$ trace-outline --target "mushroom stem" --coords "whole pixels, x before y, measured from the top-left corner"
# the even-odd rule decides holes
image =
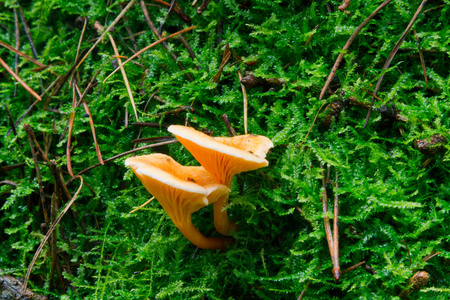
[[[231,231],[238,231],[238,227],[232,222],[229,221],[228,214],[225,208],[228,204],[228,194],[221,197],[213,204],[214,218],[214,222],[216,230],[223,235],[229,236]]]
[[[203,249],[225,249],[229,247],[234,243],[234,239],[230,238],[223,237],[217,238],[208,238],[203,235],[193,224],[189,217],[189,221],[186,221],[183,226],[177,227],[185,237],[192,243],[196,246]]]

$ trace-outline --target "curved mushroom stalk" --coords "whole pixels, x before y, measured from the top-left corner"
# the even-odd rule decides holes
[[[180,231],[191,243],[200,248],[205,249],[225,249],[229,247],[234,244],[234,239],[225,237],[213,238],[206,238],[193,224],[189,218],[189,222],[185,223],[182,227],[178,227]]]
[[[229,188],[221,184],[217,184],[214,178],[201,167],[186,167],[182,166],[168,156],[161,154],[154,154],[128,158],[125,162],[125,165],[130,167],[146,188],[158,201],[169,216],[175,225],[192,243],[201,248],[210,249],[222,249],[232,244],[234,240],[227,238],[205,238],[192,223],[191,218],[192,213],[197,211],[211,202],[217,201],[222,196],[229,193]]]
[[[230,235],[231,232],[235,232],[238,231],[238,226],[232,222],[229,221],[228,213],[225,208],[228,204],[228,195],[223,195],[222,197],[215,202],[213,206],[214,218],[214,223],[216,230],[220,233],[224,235]]]
[[[218,182],[230,187],[233,176],[242,172],[254,170],[269,165],[265,157],[269,149],[273,147],[272,141],[266,137],[255,135],[244,135],[232,137],[211,137],[192,128],[178,125],[172,125],[168,129],[186,148],[206,170],[213,175]],[[230,230],[237,230],[236,226],[229,221],[227,212],[224,209],[228,203],[228,196],[222,198],[214,204],[215,225],[217,230],[222,234],[229,235]]]

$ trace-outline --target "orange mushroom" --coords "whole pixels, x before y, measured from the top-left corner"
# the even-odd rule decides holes
[[[141,181],[150,194],[156,198],[176,226],[188,240],[198,247],[206,249],[223,249],[232,244],[234,240],[230,238],[207,238],[201,234],[199,230],[194,226],[191,219],[191,215],[203,207],[220,199],[229,194],[230,190],[227,186],[220,184],[202,167],[190,167],[182,166],[170,157],[161,153],[127,158],[125,165],[130,167],[135,174]]]
[[[273,147],[272,141],[266,137],[257,135],[244,135],[232,137],[211,137],[192,128],[178,125],[172,125],[168,129],[187,149],[204,168],[213,175],[218,182],[230,187],[233,176],[242,172],[254,170],[269,165],[265,157],[269,149]],[[214,220],[217,231],[225,235],[229,235],[230,230],[236,231],[237,227],[229,221],[227,212],[223,209],[228,203],[228,195],[221,197],[218,201],[214,203]]]

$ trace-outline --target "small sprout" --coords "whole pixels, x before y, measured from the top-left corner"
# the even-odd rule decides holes
[[[212,174],[218,183],[223,184],[230,187],[233,176],[239,173],[258,169],[267,166],[268,162],[265,157],[269,149],[273,147],[272,141],[266,137],[255,135],[243,135],[232,137],[212,137],[207,135],[192,128],[178,125],[172,125],[168,129],[186,148],[207,171]],[[214,220],[217,231],[225,235],[229,235],[230,230],[236,231],[237,228],[228,220],[228,215],[224,208],[228,203],[228,196],[222,198],[214,204]]]
[[[191,219],[191,215],[203,207],[220,200],[220,199],[228,196],[230,189],[224,185],[220,184],[202,167],[186,167],[181,165],[170,157],[162,154],[153,154],[128,158],[125,162],[125,165],[130,167],[135,174],[141,181],[150,194],[155,197],[169,216],[175,225],[187,239],[200,248],[207,249],[223,249],[229,246],[233,243],[233,239],[227,238],[207,238],[201,234],[199,230],[194,226]]]

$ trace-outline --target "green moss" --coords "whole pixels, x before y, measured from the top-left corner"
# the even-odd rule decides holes
[[[346,105],[339,118],[326,129],[315,124],[308,138],[304,139],[322,102],[317,99],[334,62],[350,35],[381,2],[352,1],[348,15],[337,11],[340,1],[212,1],[202,16],[187,2],[177,2],[198,28],[184,35],[197,58],[193,61],[180,41],[175,38],[166,42],[187,70],[182,72],[164,48],[158,45],[125,67],[141,121],[165,124],[184,124],[212,130],[216,136],[229,134],[220,116],[225,113],[238,134],[244,134],[242,92],[237,72],[250,71],[262,78],[282,78],[287,84],[274,90],[263,87],[248,89],[248,133],[266,135],[276,144],[267,157],[270,163],[267,168],[241,174],[233,181],[228,212],[242,230],[234,234],[237,242],[227,251],[197,251],[174,226],[156,200],[134,214],[129,212],[152,197],[123,164],[125,156],[83,174],[84,180],[93,190],[84,186],[76,202],[76,208],[64,216],[57,231],[58,258],[62,269],[61,281],[54,275],[54,289],[50,292],[51,248],[46,245],[33,270],[30,283],[34,292],[64,299],[191,299],[295,299],[310,281],[306,296],[312,299],[394,299],[417,269],[424,269],[432,276],[426,288],[411,293],[411,298],[446,299],[450,293],[449,187],[448,145],[425,166],[430,156],[420,153],[413,142],[439,134],[449,139],[449,8],[448,1],[429,2],[423,10],[436,8],[420,14],[413,27],[424,51],[428,85],[425,81],[414,34],[409,34],[387,71],[378,95],[386,105],[395,106],[408,121],[383,127],[381,114],[374,110],[368,128],[363,129],[366,110]],[[67,133],[62,137],[72,111],[76,113],[72,137],[71,167],[77,173],[98,162],[87,116],[83,108],[72,109],[72,90],[67,81],[56,96],[39,102],[17,129],[18,136],[6,135],[10,127],[4,104],[10,109],[13,119],[17,120],[34,100],[20,85],[14,98],[15,81],[3,68],[0,74],[0,135],[0,167],[25,162],[22,167],[1,173],[2,180],[11,180],[18,186],[0,185],[0,268],[3,273],[23,277],[45,230],[36,172],[23,124],[30,123],[41,146],[47,145],[48,155],[66,172]],[[80,53],[87,51],[98,36],[92,25],[96,20],[107,27],[121,11],[119,2],[65,1],[35,1],[22,4],[41,62],[51,67],[36,72],[32,63],[19,58],[19,76],[34,90],[40,93],[40,78],[47,88],[57,75],[66,74],[74,62],[81,30],[75,18],[85,16],[88,22]],[[132,107],[120,71],[103,83],[114,68],[111,63],[114,53],[109,40],[105,38],[77,70],[76,78],[82,93],[96,71],[100,70],[94,87],[85,98],[94,119],[97,139],[104,159],[133,149],[132,139],[170,135],[164,128],[139,128],[125,125],[126,110],[130,123],[135,121]],[[421,1],[392,1],[358,34],[337,72],[342,89],[323,101],[330,102],[352,96],[367,104],[381,72],[382,66]],[[321,193],[323,189],[321,164],[330,166],[332,179],[338,173],[339,188],[327,187],[330,211],[334,192],[340,196],[340,261],[342,271],[363,260],[378,272],[373,276],[360,267],[335,282],[323,224]],[[119,22],[112,33],[120,54],[130,57],[133,49],[125,25],[134,33],[146,31],[136,38],[138,49],[143,48],[156,40],[146,24],[139,4],[135,4],[126,14],[126,22]],[[0,3],[1,41],[15,45],[13,2]],[[198,164],[179,143],[142,151],[137,154],[166,153],[185,165]],[[55,187],[54,176],[43,162],[39,165],[47,208]],[[192,219],[204,234],[213,228],[212,209],[208,207],[196,213]],[[148,1],[149,14],[158,29],[168,10]],[[217,84],[210,80],[218,71],[226,42],[233,53]],[[175,14],[170,14],[164,27],[165,35],[188,26]],[[155,114],[190,105],[196,110],[159,117]],[[2,46],[0,55],[10,67],[14,66],[14,54]],[[31,56],[31,48],[22,28],[20,50]],[[433,251],[442,252],[427,262],[421,260]],[[148,100],[155,91],[164,102],[152,99],[143,111]],[[68,188],[74,194],[80,181],[75,180]],[[236,62],[237,55],[246,62],[257,61],[254,65]],[[217,32],[219,20],[223,25],[223,34]],[[43,110],[47,100],[52,111]]]

